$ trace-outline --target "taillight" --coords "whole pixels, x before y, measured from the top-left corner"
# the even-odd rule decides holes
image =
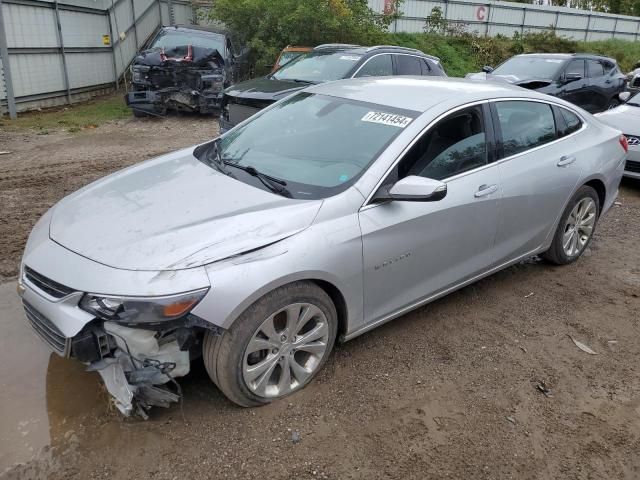
[[[619,140],[620,144],[626,153],[628,153],[629,146],[627,138],[623,135],[621,135]]]

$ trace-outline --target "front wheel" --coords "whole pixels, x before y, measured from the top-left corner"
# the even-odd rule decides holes
[[[579,189],[569,202],[558,224],[551,247],[542,256],[547,260],[558,265],[562,265],[572,263],[580,257],[591,241],[600,214],[599,199],[597,193],[593,188],[585,185]]]
[[[328,294],[313,282],[296,282],[270,292],[249,307],[222,336],[206,335],[203,347],[203,357],[206,368],[212,380],[231,401],[243,407],[259,406],[286,396],[302,388],[310,382],[324,365],[334,345],[337,329],[337,315],[335,307]]]

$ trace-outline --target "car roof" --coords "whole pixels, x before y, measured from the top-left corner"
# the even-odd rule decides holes
[[[367,77],[330,82],[317,85],[307,88],[308,92],[365,102],[396,108],[423,112],[444,101],[455,99],[460,104],[483,100],[510,97],[517,97],[550,100],[549,96],[506,83],[489,82],[482,80],[465,79],[445,77],[399,76],[388,77]]]
[[[204,34],[210,33],[211,34],[224,35],[228,35],[231,33],[229,31],[223,28],[219,27],[207,26],[185,25],[176,25],[174,26],[164,26],[160,29],[168,31],[176,30],[174,31],[192,32]]]
[[[342,52],[348,54],[353,54],[362,55],[384,53],[402,53],[415,55],[425,57],[440,62],[439,58],[425,53],[417,49],[399,46],[387,45],[364,46],[348,44],[323,44],[315,47],[313,50],[331,51]]]
[[[544,58],[569,59],[576,58],[580,59],[587,58],[611,61],[615,63],[615,59],[601,55],[594,54],[588,53],[530,53],[517,55],[518,57],[529,56]]]

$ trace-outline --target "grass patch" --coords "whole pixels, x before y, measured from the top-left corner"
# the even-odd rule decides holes
[[[131,111],[125,104],[122,94],[117,93],[109,96],[98,97],[90,101],[76,104],[39,111],[19,113],[17,120],[10,120],[5,117],[0,122],[0,126],[8,130],[31,129],[37,130],[39,134],[47,135],[50,131],[63,130],[71,132],[78,132],[84,129],[96,128],[107,122],[131,117]]]

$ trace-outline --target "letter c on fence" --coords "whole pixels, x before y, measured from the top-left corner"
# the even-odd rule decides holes
[[[486,11],[486,7],[484,6],[479,6],[476,11],[476,16],[477,20],[481,21],[485,21],[486,17],[485,18]]]

